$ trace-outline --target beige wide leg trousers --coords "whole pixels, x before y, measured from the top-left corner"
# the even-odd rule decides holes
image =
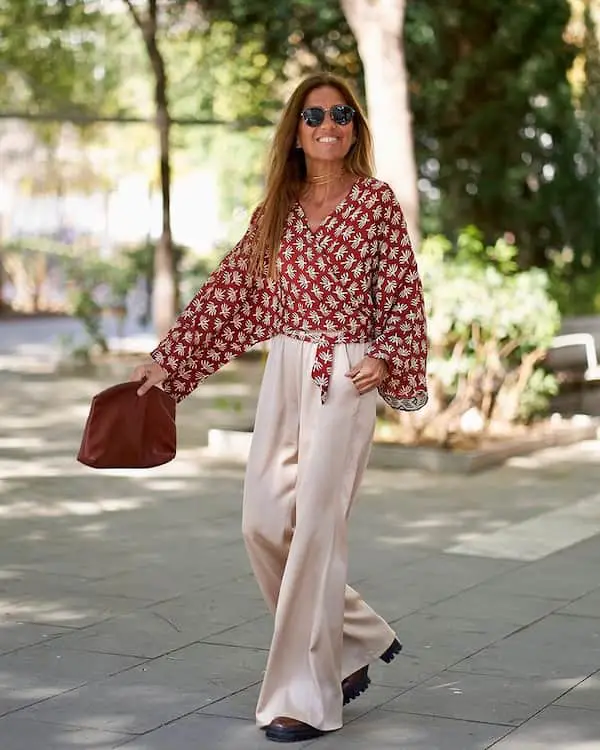
[[[281,336],[273,339],[260,392],[253,439],[246,475],[243,511],[243,535],[254,573],[265,599],[275,618],[273,637],[256,712],[257,725],[266,726],[277,716],[287,716],[325,731],[342,727],[342,679],[381,655],[392,642],[396,634],[347,584],[347,518],[369,456],[375,420],[376,392],[360,396],[345,373],[363,358],[366,344],[337,344],[327,402],[322,405],[319,389],[310,377],[317,344]]]

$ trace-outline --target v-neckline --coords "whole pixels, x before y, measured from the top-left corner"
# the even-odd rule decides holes
[[[347,192],[338,202],[334,207],[322,220],[314,230],[311,226],[306,213],[299,199],[296,202],[301,218],[306,228],[311,236],[316,236],[345,205],[347,202],[362,178],[359,176],[352,184]]]

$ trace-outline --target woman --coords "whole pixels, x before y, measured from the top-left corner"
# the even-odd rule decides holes
[[[151,356],[153,361],[136,369],[131,379],[142,380],[140,395],[158,383],[180,401],[205,378],[259,341],[272,339],[261,389],[244,488],[243,534],[254,573],[274,619],[274,634],[255,716],[269,739],[286,742],[310,739],[342,726],[342,706],[369,687],[368,664],[378,657],[390,661],[401,648],[393,631],[347,584],[347,518],[367,462],[374,428],[377,392],[395,409],[416,410],[427,401],[425,372],[427,348],[422,289],[402,212],[389,186],[372,177],[371,136],[362,110],[348,85],[334,76],[316,75],[302,82],[291,96],[275,134],[264,200],[255,212],[244,237],[210,277]]]

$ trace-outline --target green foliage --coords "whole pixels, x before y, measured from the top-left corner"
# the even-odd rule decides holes
[[[475,223],[488,239],[509,232],[519,246],[519,265],[549,267],[548,248],[575,247],[577,260],[587,251],[600,263],[600,231],[598,155],[586,146],[586,137],[567,77],[578,50],[564,34],[571,12],[568,0],[545,0],[535,3],[508,3],[503,0],[481,2],[454,0],[438,5],[418,0],[407,5],[406,54],[412,77],[412,103],[422,178],[428,182],[434,205],[425,209],[431,225],[451,236],[464,224]]]
[[[516,262],[523,268],[538,266],[551,269],[551,253],[566,246],[574,248],[574,268],[582,270],[586,254],[600,265],[599,96],[594,95],[600,80],[598,33],[588,12],[586,19],[585,56],[587,85],[578,105],[567,77],[581,48],[564,32],[572,14],[569,0],[544,0],[538,3],[507,3],[503,0],[485,2],[454,0],[440,5],[416,0],[406,5],[405,48],[411,80],[410,92],[422,189],[422,218],[424,234],[440,232],[454,238],[464,225],[477,224],[487,240],[505,235],[520,248]],[[280,82],[318,67],[360,79],[361,68],[355,43],[338,3],[325,6],[316,0],[288,1],[274,0],[266,17],[263,3],[257,0],[198,0],[209,20],[220,19],[236,26],[237,51],[244,43],[260,44]]]
[[[338,3],[324,3],[319,0],[274,0],[266,10],[263,0],[196,0],[210,21],[223,20],[232,22],[235,26],[237,43],[242,45],[251,40],[260,44],[272,70],[281,84],[290,78],[294,79],[316,69],[328,71],[359,79],[362,68],[355,41]]]
[[[68,250],[62,255],[63,265],[68,281],[69,292],[68,297],[72,313],[82,324],[89,338],[91,346],[98,349],[102,353],[106,353],[109,348],[108,343],[104,334],[102,322],[103,308],[98,299],[98,291],[117,276],[115,267],[109,262],[99,258],[96,254],[87,253],[79,258]],[[88,350],[84,346],[83,351]]]
[[[476,407],[486,420],[508,422],[531,417],[533,408],[538,411],[553,392],[555,382],[549,377],[534,376],[537,365],[560,326],[558,307],[549,295],[547,274],[541,270],[517,271],[515,261],[518,250],[503,239],[492,246],[485,246],[478,232],[470,228],[459,236],[454,246],[445,237],[433,236],[424,241],[419,259],[426,297],[431,353],[429,368],[440,415],[454,414],[457,418],[469,409]]]
[[[109,105],[115,82],[115,70],[103,44],[105,37],[105,17],[97,6],[83,0],[52,2],[48,0],[0,0],[0,103],[13,109],[23,108],[32,113],[61,110],[73,113],[96,111],[105,103]]]
[[[78,288],[73,289],[71,296],[72,313],[74,317],[80,320],[89,339],[92,346],[98,348],[101,353],[107,353],[109,348],[108,343],[102,329],[102,308],[95,299],[92,292],[88,288]],[[81,351],[85,351],[89,357],[89,347],[82,347]]]
[[[520,397],[518,415],[519,419],[526,422],[537,416],[547,414],[549,399],[558,394],[559,386],[557,378],[540,367],[536,369],[532,372]]]
[[[586,271],[575,273],[570,272],[561,266],[552,269],[550,280],[550,287],[553,298],[557,301],[562,314],[566,316],[572,316],[600,314],[600,268],[594,267]]]
[[[600,266],[600,37],[592,12],[598,1],[586,3],[579,34],[565,33],[572,12],[568,0],[512,3],[501,0],[451,0],[442,4],[416,0],[406,4],[405,49],[410,75],[410,95],[421,180],[423,233],[450,236],[458,263],[466,251],[473,264],[492,265],[504,273],[535,266],[546,268],[563,313],[599,311],[597,270]],[[266,10],[263,0],[158,0],[160,48],[167,66],[171,116],[226,120],[232,127],[172,128],[176,170],[206,168],[217,172],[222,195],[219,207],[229,229],[225,239],[230,246],[244,230],[248,212],[261,196],[265,149],[272,129],[254,125],[272,124],[290,87],[303,73],[322,68],[346,75],[362,86],[362,68],[355,42],[339,4],[315,0],[274,0]],[[83,113],[153,115],[153,78],[143,41],[125,7],[85,0],[0,0],[0,106],[26,109],[33,114],[58,110]],[[110,145],[131,166],[154,148],[154,137],[129,130],[125,138],[112,138]],[[580,81],[571,87],[567,74],[580,60]],[[460,228],[471,225],[481,228],[480,235]],[[491,240],[499,237],[491,257],[487,256]],[[51,139],[50,126],[38,130]],[[505,255],[514,244],[519,254]]]

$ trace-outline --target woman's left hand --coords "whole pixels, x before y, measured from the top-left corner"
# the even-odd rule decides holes
[[[361,395],[366,393],[378,387],[388,374],[388,367],[384,360],[370,357],[366,357],[347,373],[345,376],[351,378],[354,385]]]

